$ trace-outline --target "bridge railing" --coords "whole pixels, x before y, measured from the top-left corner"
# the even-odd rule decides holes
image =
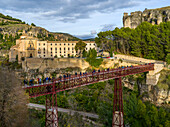
[[[148,64],[146,65],[140,65],[131,67],[127,67],[114,69],[109,69],[98,72],[90,72],[85,74],[81,74],[73,75],[69,77],[64,77],[53,80],[53,82],[49,82],[45,84],[36,84],[33,86],[24,86],[24,88],[31,98],[32,97],[36,97],[44,95],[46,95],[63,91],[87,85],[99,82],[108,80],[117,78],[135,74],[149,71],[154,70],[154,64]]]

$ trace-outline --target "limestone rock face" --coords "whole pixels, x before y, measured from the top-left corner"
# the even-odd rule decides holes
[[[146,21],[152,23],[153,25],[155,24],[159,25],[161,22],[165,22],[170,21],[170,6],[167,7],[155,9],[146,9],[142,12],[140,11],[131,12],[131,13],[129,16],[128,13],[124,13],[123,19],[123,23],[124,27],[135,28],[143,22]]]

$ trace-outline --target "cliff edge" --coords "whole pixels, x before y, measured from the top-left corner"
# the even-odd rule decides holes
[[[164,7],[155,9],[145,9],[143,12],[139,11],[131,12],[129,16],[128,13],[125,12],[123,18],[123,23],[124,27],[135,28],[143,22],[146,21],[152,23],[153,25],[155,24],[159,25],[162,22],[166,22],[170,21],[170,6],[166,6],[168,7]]]

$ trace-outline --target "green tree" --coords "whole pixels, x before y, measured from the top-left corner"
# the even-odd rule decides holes
[[[83,57],[87,57],[87,51],[85,50],[83,50]]]
[[[168,65],[169,63],[170,65],[170,53],[168,53],[165,59]]]
[[[33,23],[31,23],[31,26],[37,26]]]
[[[166,120],[166,114],[165,110],[161,107],[158,112],[159,122],[160,125],[164,125]]]
[[[85,48],[86,47],[86,43],[84,43],[81,39],[77,44],[76,42],[75,50],[79,52],[80,57],[82,57],[82,52]]]

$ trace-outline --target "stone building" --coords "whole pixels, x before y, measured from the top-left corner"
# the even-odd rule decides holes
[[[125,12],[123,18],[123,23],[124,27],[128,27],[134,29],[143,22],[145,21],[149,22],[153,25],[157,24],[158,25],[162,22],[166,22],[170,21],[170,6],[161,8],[153,9],[145,9],[143,12],[139,11],[131,12],[131,13],[129,16],[128,13]]]
[[[75,49],[76,43],[78,43],[78,41],[40,41],[36,38],[31,36],[23,35],[19,37],[21,38],[17,40],[16,41],[16,45],[12,46],[9,53],[9,61],[11,62],[16,61],[16,58],[18,58],[18,62],[21,62],[21,59],[24,59],[24,57],[35,58],[52,58],[56,57],[58,58],[63,57],[67,57],[76,56],[77,54],[76,50]],[[83,41],[86,43],[86,47],[85,50],[87,51],[94,48],[96,49],[96,45],[94,41]]]

